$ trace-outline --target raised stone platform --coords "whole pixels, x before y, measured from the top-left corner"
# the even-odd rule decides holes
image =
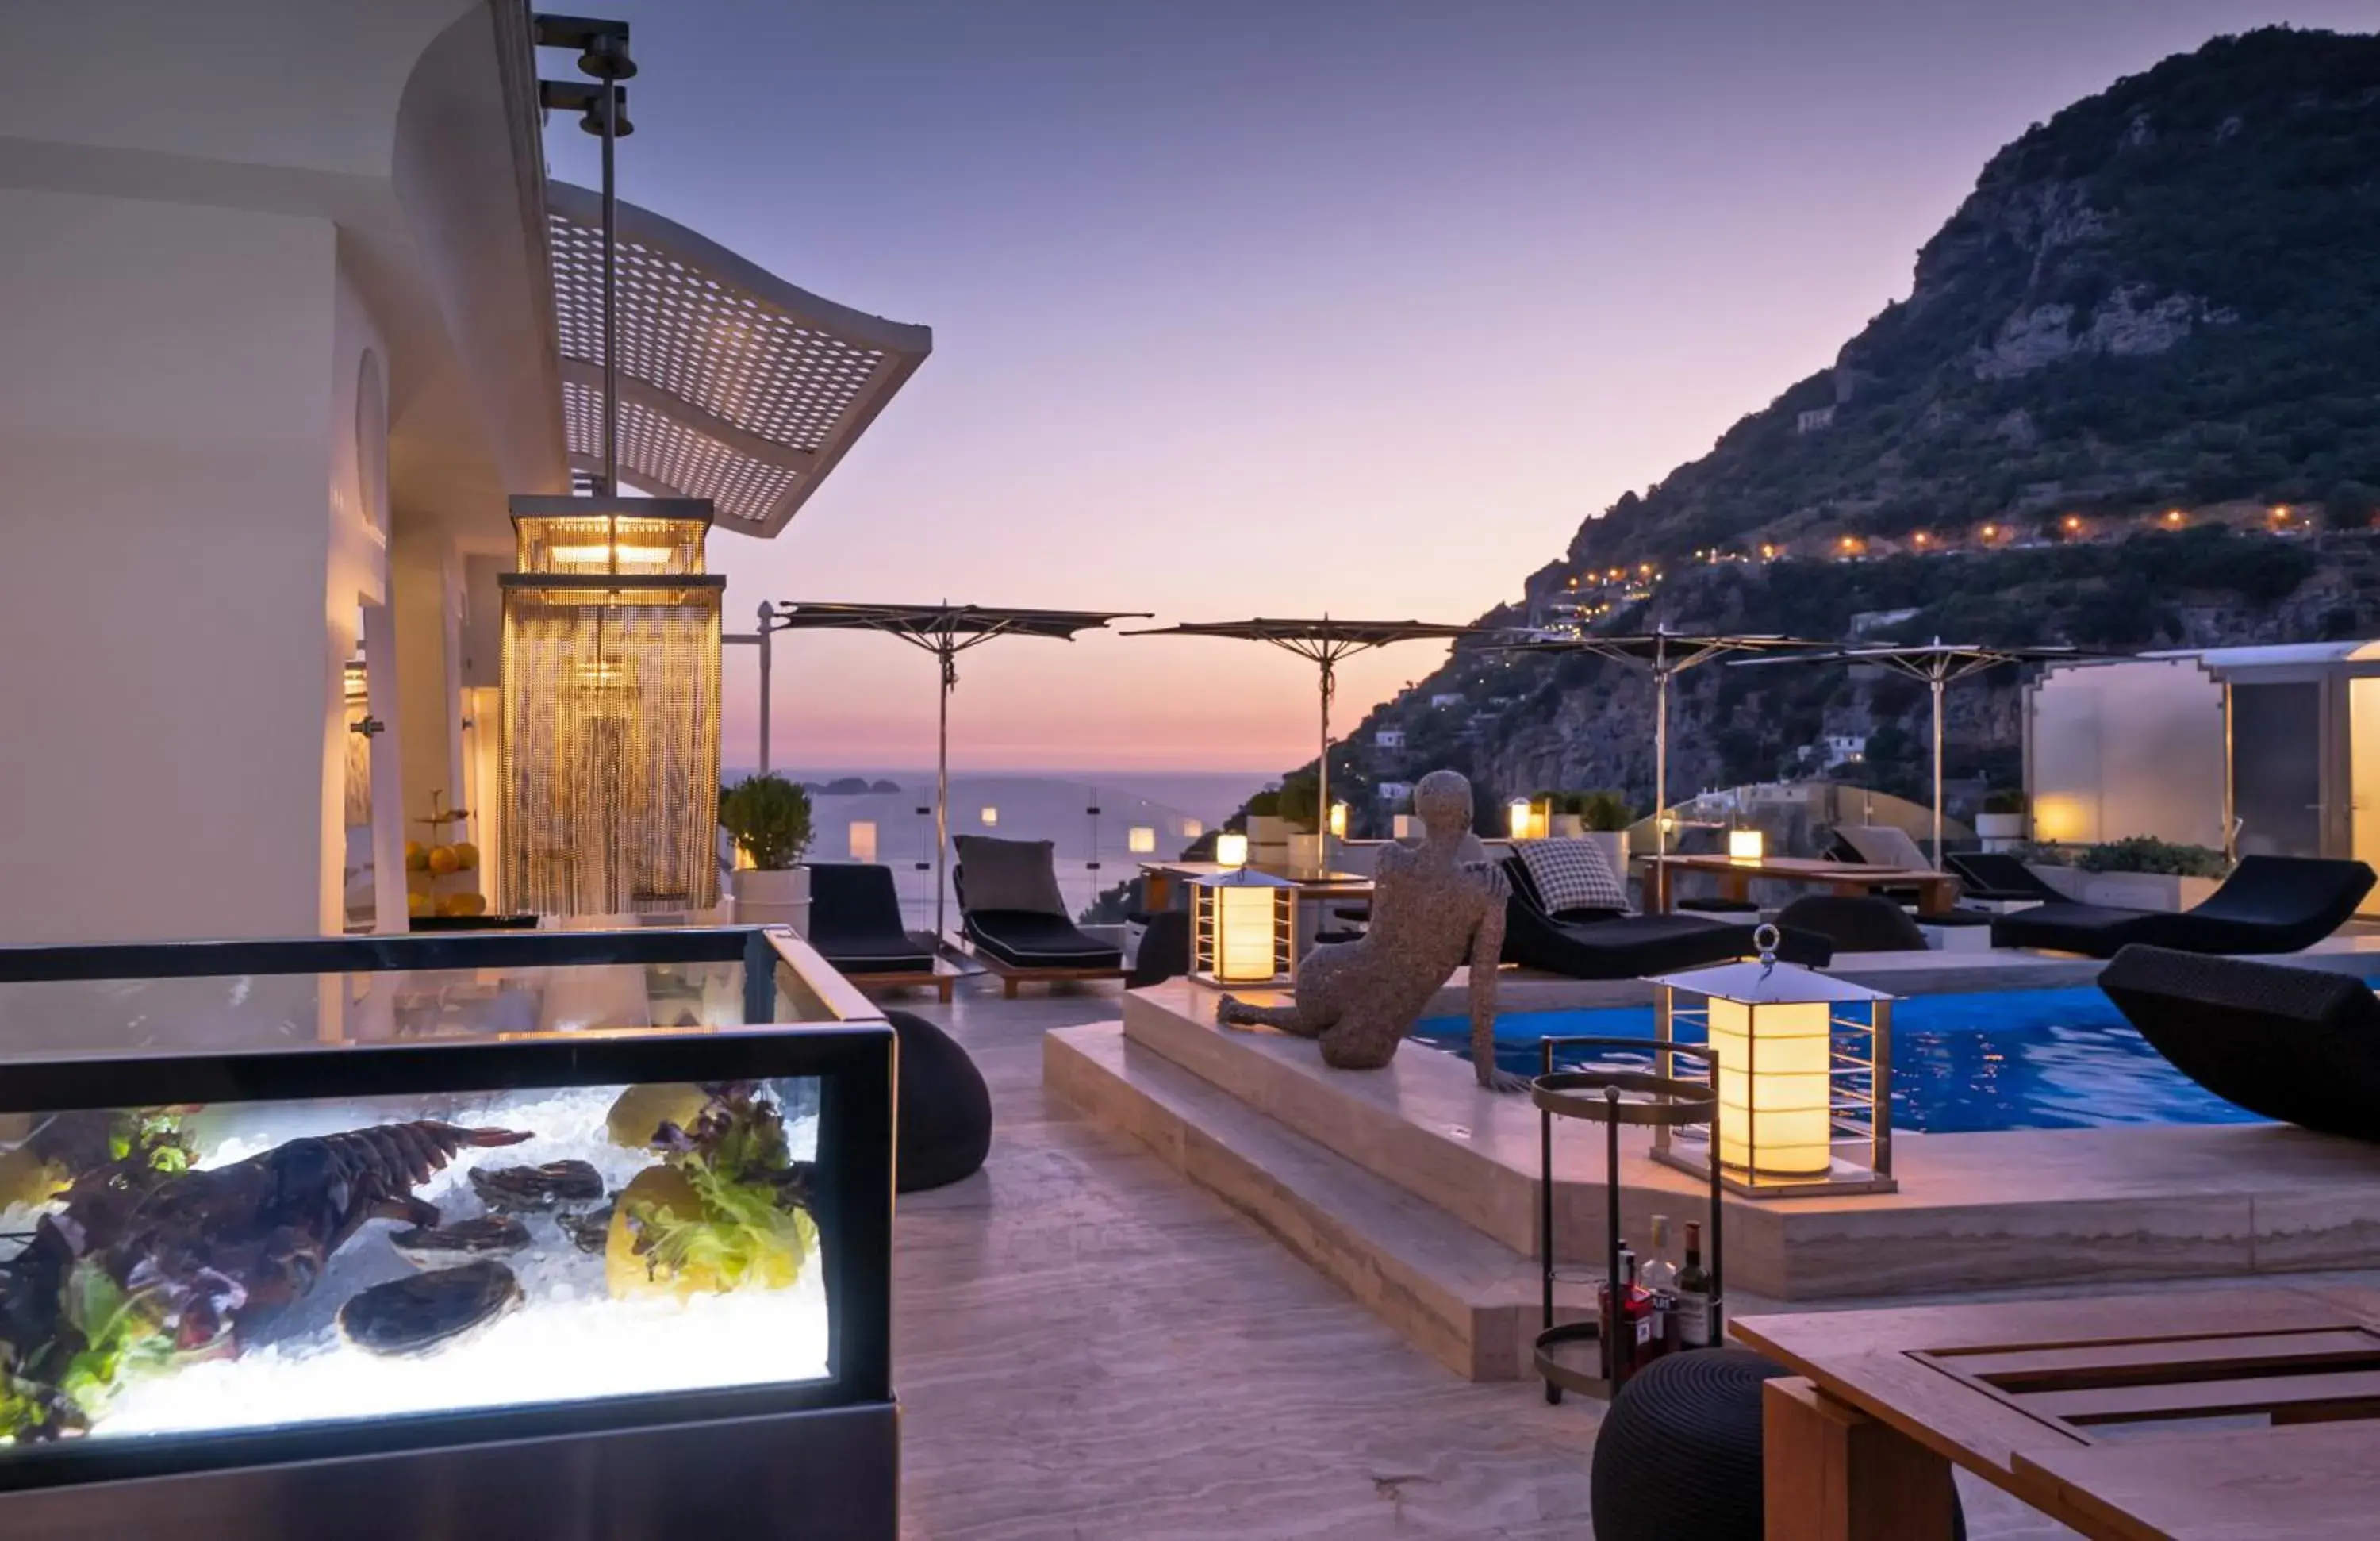
[[[1795,1301],[2084,1282],[2222,1276],[2368,1265],[2380,1244],[2380,1149],[2273,1125],[2202,1125],[1895,1137],[1897,1194],[1763,1201],[1729,1199],[1724,1215],[1730,1291]],[[1539,1116],[1525,1099],[1479,1091],[1468,1063],[1410,1045],[1378,1073],[1327,1070],[1311,1042],[1216,1027],[1213,991],[1179,981],[1125,996],[1122,1039],[1147,1055],[1108,1056],[1057,1088],[1124,1129],[1116,1099],[1164,1091],[1184,1134],[1256,1115],[1421,1203],[1433,1224],[1455,1221],[1516,1261],[1524,1291],[1532,1285]],[[1599,1261],[1602,1220],[1600,1132],[1556,1121],[1557,1228],[1565,1260]],[[1700,1215],[1704,1191],[1694,1177],[1651,1163],[1642,1136],[1623,1139],[1622,1231],[1641,1238],[1656,1211],[1682,1220]],[[1297,1193],[1302,1173],[1273,1171],[1271,1185],[1312,1207],[1329,1200]],[[1196,1162],[1174,1163],[1212,1188]],[[1247,1159],[1261,1165],[1268,1154],[1248,1145]]]

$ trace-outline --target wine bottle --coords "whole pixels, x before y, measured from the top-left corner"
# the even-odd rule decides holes
[[[1684,1263],[1677,1277],[1679,1337],[1682,1348],[1699,1349],[1710,1346],[1712,1280],[1702,1264],[1700,1245],[1701,1225],[1690,1220],[1685,1225]]]
[[[1677,1340],[1677,1266],[1670,1260],[1669,1218],[1658,1214],[1650,1219],[1650,1258],[1641,1266],[1639,1277],[1647,1296],[1651,1321],[1650,1344],[1653,1354],[1671,1352],[1680,1346]]]

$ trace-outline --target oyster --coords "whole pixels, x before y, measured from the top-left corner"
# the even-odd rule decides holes
[[[476,1168],[468,1174],[473,1189],[490,1207],[511,1210],[549,1209],[563,1204],[601,1201],[607,1192],[601,1175],[590,1163],[574,1159],[533,1167]]]
[[[436,1228],[415,1227],[396,1232],[390,1236],[391,1244],[407,1261],[422,1268],[441,1267],[475,1258],[504,1256],[521,1250],[530,1244],[530,1234],[523,1222],[506,1216],[487,1215]]]
[[[586,1210],[565,1211],[557,1216],[557,1223],[579,1252],[600,1255],[605,1252],[615,1203],[608,1202],[599,1207]]]
[[[338,1323],[347,1339],[367,1351],[384,1355],[420,1355],[487,1325],[523,1302],[523,1291],[511,1268],[498,1261],[481,1260],[378,1284],[351,1298],[339,1309]]]

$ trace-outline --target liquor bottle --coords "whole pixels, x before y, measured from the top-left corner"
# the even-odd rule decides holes
[[[1631,1256],[1626,1285],[1623,1311],[1628,1330],[1630,1373],[1640,1370],[1661,1351],[1656,1331],[1658,1319],[1652,1292],[1643,1286],[1639,1261]]]
[[[1685,1224],[1684,1264],[1678,1275],[1678,1329],[1682,1348],[1699,1349],[1710,1346],[1712,1280],[1701,1261],[1700,1242],[1701,1225],[1691,1220]]]
[[[1651,1353],[1656,1355],[1675,1350],[1679,1345],[1677,1339],[1677,1267],[1669,1258],[1669,1217],[1658,1215],[1651,1218],[1650,1257],[1640,1267],[1639,1279],[1648,1297],[1652,1320]]]
[[[1596,1288],[1600,1370],[1605,1380],[1616,1383],[1627,1376],[1633,1345],[1633,1326],[1627,1319],[1626,1300],[1636,1272],[1635,1256],[1623,1241],[1618,1256],[1621,1295],[1613,1299],[1609,1274],[1599,1278]]]

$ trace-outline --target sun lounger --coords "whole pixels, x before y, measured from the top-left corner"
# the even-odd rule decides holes
[[[937,972],[933,952],[927,940],[905,931],[892,870],[880,864],[812,864],[809,943],[840,973],[863,989],[909,986],[933,988],[947,1001],[953,975]]]
[[[2252,855],[2244,858],[2214,894],[2193,908],[2180,912],[2147,911],[2062,902],[2049,903],[2003,916],[1992,922],[1993,945],[2056,950],[2107,959],[2132,942],[2204,954],[2277,953],[2300,951],[2329,936],[2350,918],[2375,881],[2372,868],[2361,861]]]
[[[1756,956],[1755,927],[1679,914],[1633,916],[1612,911],[1547,913],[1522,859],[1512,856],[1502,865],[1511,885],[1502,961],[1583,979],[1625,979]],[[1831,949],[1823,939],[1794,929],[1783,933],[1778,955],[1793,962],[1819,967],[1831,961]]]
[[[1782,928],[1795,929],[1825,938],[1835,952],[1871,953],[1926,950],[1928,945],[1925,933],[1900,905],[1888,899],[1864,895],[1810,894],[1791,901],[1779,912],[1776,923]]]
[[[2132,944],[2122,949],[2099,977],[2099,987],[2157,1052],[2201,1087],[2262,1116],[2326,1134],[2380,1142],[2380,1004],[2370,987],[2353,975]]]
[[[963,932],[976,958],[1002,980],[1004,996],[1014,999],[1021,983],[1125,979],[1122,948],[1089,936],[1075,926],[1060,899],[1050,843],[1009,841],[983,836],[957,837],[958,858],[952,882],[962,914]],[[969,873],[977,875],[973,897],[969,892]]]
[[[1947,855],[1944,866],[1961,880],[1961,902],[1997,905],[2065,903],[2067,899],[2016,856],[2003,853],[1959,853]]]

